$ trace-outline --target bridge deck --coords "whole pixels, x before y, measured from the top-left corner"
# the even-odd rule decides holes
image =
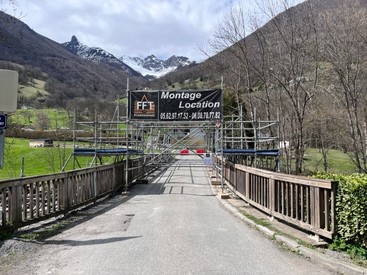
[[[203,274],[328,274],[328,272],[293,253],[280,249],[267,238],[255,230],[248,227],[223,208],[214,195],[210,186],[206,169],[201,167],[181,167],[178,165],[165,169],[158,170],[148,184],[134,185],[128,195],[119,195],[104,203],[83,211],[77,215],[78,221],[61,233],[44,241],[44,245],[38,250],[36,259],[29,253],[29,258],[14,265],[9,272],[21,274],[25,269],[34,274]],[[186,156],[193,163],[199,161],[197,156]]]

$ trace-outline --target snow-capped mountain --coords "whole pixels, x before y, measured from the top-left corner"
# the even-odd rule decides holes
[[[90,47],[81,43],[77,38],[77,37],[73,35],[70,41],[62,44],[72,53],[79,56],[84,59],[91,60],[98,63],[105,63],[111,66],[119,68],[123,70],[127,73],[133,76],[137,76],[142,75],[126,64],[121,60],[117,58],[113,55],[98,47]]]
[[[104,63],[121,68],[128,73],[134,76],[141,75],[150,80],[160,77],[183,66],[189,65],[193,63],[186,57],[174,55],[166,60],[162,60],[153,55],[151,55],[145,58],[123,56],[118,58],[102,49],[98,47],[90,47],[81,43],[74,34],[70,41],[63,44],[70,52],[81,57],[81,58],[91,60],[98,63]]]
[[[149,55],[148,57],[144,58],[124,56],[120,57],[123,62],[135,70],[140,72],[144,76],[150,79],[154,78],[158,78],[170,72],[175,70],[179,67],[189,65],[193,63],[187,57],[179,56],[174,55],[166,60],[159,59],[154,55]]]

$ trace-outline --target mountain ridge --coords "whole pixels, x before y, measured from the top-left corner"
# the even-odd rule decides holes
[[[120,57],[120,61],[121,60],[133,68],[138,71],[143,75],[151,80],[152,79],[161,77],[165,75],[182,67],[190,65],[196,62],[190,61],[188,57],[180,56],[173,55],[165,60],[160,59],[152,54],[144,58],[124,56]]]
[[[181,67],[193,64],[194,62],[190,61],[188,57],[173,55],[165,60],[159,59],[153,53],[144,58],[138,57],[132,57],[125,55],[118,58],[114,55],[106,51],[99,47],[91,47],[81,43],[75,35],[73,35],[70,41],[62,43],[71,53],[77,55],[82,58],[88,60],[98,63],[104,63],[121,68],[130,74],[138,76],[139,75],[143,76],[149,80],[152,80],[160,77]]]
[[[82,58],[83,59],[90,60],[97,63],[105,63],[115,67],[120,68],[126,72],[134,76],[140,76],[141,74],[130,67],[121,60],[117,58],[112,54],[106,51],[99,47],[90,47],[81,43],[74,34],[69,42],[62,43],[63,47],[64,45],[68,51]]]

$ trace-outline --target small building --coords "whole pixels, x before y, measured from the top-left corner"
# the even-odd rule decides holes
[[[53,140],[51,139],[34,139],[29,141],[29,146],[32,147],[53,147]]]

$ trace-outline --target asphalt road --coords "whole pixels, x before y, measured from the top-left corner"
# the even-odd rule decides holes
[[[59,234],[45,241],[41,248],[18,263],[8,274],[212,274],[330,274],[327,270],[289,251],[282,249],[268,238],[235,217],[224,208],[212,192],[205,169],[198,167],[173,167],[162,171],[148,185],[135,185],[130,191],[129,196],[118,196],[79,215],[83,216],[81,221]]]

